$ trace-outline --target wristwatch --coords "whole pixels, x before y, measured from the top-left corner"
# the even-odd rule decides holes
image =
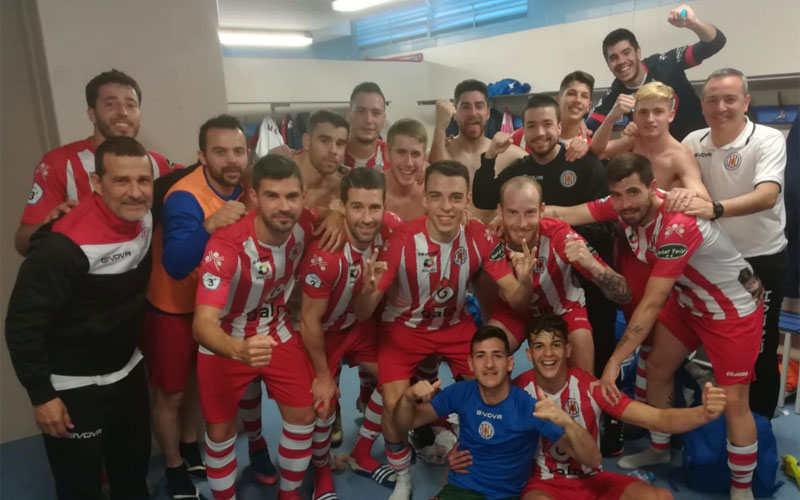
[[[713,209],[713,214],[714,214],[711,220],[716,220],[723,216],[724,211],[724,207],[720,202],[716,201],[712,201]]]

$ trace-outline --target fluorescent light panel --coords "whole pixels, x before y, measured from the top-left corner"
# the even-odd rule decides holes
[[[219,29],[218,34],[221,44],[227,46],[252,47],[304,47],[312,44],[313,39],[309,33],[305,32],[291,32],[271,31]]]
[[[336,0],[332,2],[332,8],[334,11],[345,12],[351,12],[365,9],[390,2],[394,0]]]

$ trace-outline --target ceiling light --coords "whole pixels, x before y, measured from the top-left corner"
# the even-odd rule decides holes
[[[246,30],[220,29],[218,33],[221,44],[227,46],[252,47],[304,47],[312,44],[313,39],[309,33],[305,32],[293,32]]]
[[[349,12],[361,10],[387,3],[393,0],[336,0],[332,2],[332,7],[334,11]]]

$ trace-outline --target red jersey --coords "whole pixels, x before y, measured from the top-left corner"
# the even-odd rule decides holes
[[[388,157],[388,150],[387,145],[382,139],[377,139],[376,149],[372,156],[365,160],[356,158],[350,154],[350,152],[346,150],[344,159],[345,173],[353,168],[362,167],[377,169],[384,172],[390,168],[390,163]]]
[[[555,394],[546,394],[556,403],[579,425],[588,431],[599,447],[599,429],[601,412],[605,412],[618,420],[623,413],[632,400],[623,393],[616,405],[609,404],[603,396],[599,384],[592,390],[590,385],[598,379],[575,367],[570,367],[566,384]],[[575,478],[593,474],[602,470],[602,467],[593,468],[586,467],[541,435],[539,444],[532,469],[532,475],[541,479],[550,479],[559,476]],[[513,384],[523,389],[534,398],[538,397],[536,393],[535,371],[531,369],[515,378]]]
[[[744,317],[756,311],[758,304],[745,286],[753,276],[752,269],[717,223],[678,212],[665,212],[663,202],[654,219],[645,226],[631,227],[620,219],[632,251],[638,259],[650,265],[652,277],[676,278],[675,290],[680,305],[696,315],[716,320]],[[612,220],[619,217],[608,196],[588,203],[588,209],[596,221]]]
[[[454,239],[447,243],[437,242],[430,238],[426,225],[426,216],[405,223],[393,233],[383,250],[381,260],[387,261],[388,267],[377,286],[381,290],[389,290],[387,303],[381,321],[401,323],[416,330],[436,330],[444,325],[453,326],[464,320],[472,320],[464,308],[468,286],[480,266],[494,279],[498,280],[511,273],[511,269],[505,257],[504,247],[494,232],[482,223],[474,219],[461,228]]]
[[[58,205],[68,200],[82,200],[93,191],[90,176],[95,170],[95,147],[91,138],[61,146],[46,153],[39,163],[34,173],[32,187],[27,199],[27,204],[21,219],[21,224],[39,224]],[[153,169],[154,179],[164,175],[175,169],[183,166],[174,164],[160,154],[150,151],[148,152]]]
[[[398,216],[385,210],[382,225],[371,247],[361,252],[347,241],[339,252],[327,252],[319,248],[319,240],[313,241],[300,264],[301,288],[304,294],[314,299],[329,298],[326,312],[322,319],[322,327],[324,331],[335,330],[339,331],[347,329],[356,321],[352,302],[363,286],[364,262],[370,258],[373,248],[379,248],[383,246],[394,229],[403,224]]]
[[[562,315],[576,307],[585,307],[584,292],[573,276],[572,269],[576,270],[588,280],[592,279],[592,275],[578,264],[570,264],[565,254],[565,244],[570,241],[586,241],[564,221],[543,217],[540,221],[535,264],[533,270],[533,294],[530,308],[533,312],[533,316],[539,316],[551,312],[558,315]],[[607,266],[597,253],[593,252],[595,259],[604,266]],[[506,255],[509,260],[513,251],[506,246]],[[510,307],[500,296],[501,306]],[[530,317],[525,313],[517,313],[525,316]]]
[[[258,334],[271,334],[280,342],[287,342],[293,334],[286,306],[296,280],[297,270],[305,248],[311,240],[316,214],[305,208],[287,240],[279,246],[267,245],[258,241],[255,231],[255,219],[258,210],[253,210],[235,224],[219,229],[213,233],[206,246],[206,252],[200,267],[200,283],[197,289],[196,304],[213,306],[221,309],[219,324],[223,331],[239,339]],[[213,354],[201,346],[201,353]]]

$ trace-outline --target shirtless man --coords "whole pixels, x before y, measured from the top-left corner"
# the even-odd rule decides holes
[[[608,117],[594,134],[590,150],[603,157],[612,158],[622,153],[631,151],[646,157],[651,162],[654,174],[660,188],[669,191],[676,187],[682,187],[705,199],[710,200],[708,193],[702,182],[699,166],[690,151],[669,134],[669,126],[675,117],[675,93],[672,88],[660,82],[652,82],[644,85],[633,95],[620,94]],[[620,139],[610,140],[610,135],[615,121],[633,110],[633,126]]]
[[[429,159],[433,163],[443,160],[455,160],[465,165],[469,171],[471,184],[475,173],[481,165],[481,154],[487,151],[492,140],[484,136],[485,127],[490,113],[487,86],[482,82],[475,80],[465,80],[458,84],[455,89],[453,102],[446,100],[436,101],[436,121]],[[513,145],[497,158],[497,171],[501,170],[518,158],[525,156],[525,150]],[[494,207],[490,210],[479,210],[470,203],[469,210],[475,216],[487,224],[495,216]],[[452,117],[458,124],[459,134],[450,143],[446,145],[446,129]]]
[[[375,168],[382,172],[389,168],[386,143],[380,139],[380,134],[386,122],[386,99],[379,86],[373,82],[362,82],[353,89],[350,99],[349,118],[352,133],[349,138],[344,159],[344,164],[348,170],[357,167]]]
[[[423,124],[413,119],[401,119],[393,124],[390,128],[387,135],[389,161],[392,166],[386,173],[387,192],[385,205],[386,209],[396,214],[405,221],[423,216],[426,212],[423,203],[424,192],[423,185],[417,181],[426,165],[427,133]]]
[[[306,206],[313,208],[330,208],[331,202],[338,202],[341,177],[338,170],[343,161],[349,133],[349,125],[344,118],[330,111],[321,110],[313,113],[309,119],[308,133],[303,134],[303,150],[294,155],[293,159],[298,164],[307,192]]]

